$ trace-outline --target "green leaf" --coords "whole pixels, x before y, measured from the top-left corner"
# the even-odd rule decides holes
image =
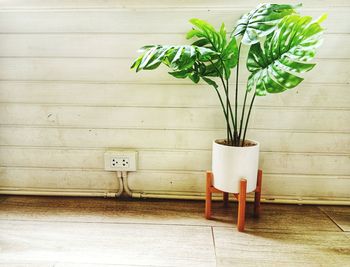
[[[189,45],[175,46],[150,45],[152,46],[146,46],[142,48],[143,54],[134,61],[131,67],[137,71],[142,70],[152,70],[163,64],[167,66],[172,70],[169,74],[176,78],[190,78],[195,83],[199,82],[201,75],[205,74],[206,70],[206,65],[208,61],[213,61],[217,59],[218,53],[208,48]]]
[[[139,70],[139,66],[141,63],[143,56],[139,56],[132,64],[130,68],[133,69],[135,68],[137,73]]]
[[[194,73],[189,74],[189,78],[195,83],[198,83],[200,79],[200,77],[197,72],[192,72]]]
[[[191,72],[193,70],[187,69],[189,70],[185,70],[170,72],[168,72],[169,74],[176,78],[187,78]]]
[[[193,25],[197,27],[197,29],[192,29],[187,35],[187,39],[189,39],[195,37],[206,39],[208,42],[208,48],[212,49],[213,51],[220,52],[225,48],[226,44],[226,33],[224,37],[222,36],[222,32],[225,31],[224,26],[223,24],[221,27],[221,31],[217,32],[214,27],[207,22],[206,21],[195,18],[194,18],[189,21],[193,24]]]
[[[151,47],[145,54],[141,61],[141,62],[139,66],[140,69],[142,69],[146,67],[148,63],[150,63],[152,58],[157,52],[157,47]]]
[[[177,50],[177,51],[174,58],[173,57],[172,63],[174,63],[180,59],[181,58],[184,47],[182,46],[180,46]]]
[[[196,27],[187,33],[187,38],[197,37],[200,38],[191,45],[175,46],[148,45],[141,48],[142,56],[136,59],[131,67],[137,71],[142,70],[149,70],[154,69],[163,64],[172,69],[171,75],[177,78],[189,78],[195,83],[199,82],[200,78],[204,76],[211,77],[224,77],[226,79],[230,78],[231,70],[237,64],[238,56],[238,50],[235,37],[228,39],[224,23],[217,32],[211,24],[199,19],[190,19],[191,23]]]
[[[201,78],[205,81],[205,82],[211,86],[215,87],[217,90],[218,86],[217,83],[211,79],[204,77]]]
[[[303,79],[296,74],[310,71],[316,64],[308,62],[315,57],[316,50],[322,41],[322,35],[323,29],[318,22],[324,20],[324,15],[320,20],[312,22],[312,18],[308,16],[302,17],[296,14],[287,16],[280,21],[274,33],[265,40],[262,48],[259,42],[251,46],[248,54],[247,63],[247,67],[251,74],[248,79],[247,90],[256,90],[257,95],[266,95],[266,93],[278,93],[297,86]]]
[[[237,43],[235,37],[232,37],[230,41],[222,53],[221,57],[224,64],[224,68],[225,70],[224,74],[226,79],[228,79],[229,78],[231,73],[231,69],[235,67],[237,65],[238,61],[239,53]]]
[[[186,39],[190,39],[194,37],[204,37],[204,36],[200,31],[193,29],[189,31],[186,35]]]
[[[216,61],[212,63],[214,64],[210,64],[205,66],[205,70],[203,74],[204,76],[213,77],[219,77],[220,75],[219,76],[218,71],[221,75],[223,72],[223,65],[219,62],[221,61]]]
[[[266,3],[259,5],[254,9],[248,13],[243,15],[238,21],[233,33],[235,37],[241,36],[242,38],[241,42],[246,45],[251,45],[259,42],[259,38],[266,36],[273,32],[281,19],[288,15],[295,13],[295,8],[301,7],[301,4],[297,5],[275,4]]]
[[[202,47],[197,47],[195,48],[198,54],[198,59],[205,62],[216,57],[215,56],[219,55],[218,54],[210,49]]]
[[[201,39],[200,39],[192,43],[193,46],[198,46],[203,47],[211,43],[208,41],[210,40],[203,38]]]
[[[184,47],[178,49],[178,51],[175,56],[171,63],[171,67],[176,70],[186,69],[192,67],[196,59],[197,59],[196,54],[195,48],[191,46],[182,46]]]
[[[224,54],[226,58],[229,62],[228,63],[229,67],[232,68],[236,66],[237,65],[238,57],[238,48],[236,40],[234,37],[232,37],[226,48],[224,52]]]
[[[224,23],[222,23],[220,30],[220,34],[222,39],[225,40],[226,40],[226,31]]]
[[[214,27],[207,22],[199,19],[194,18],[189,21],[197,28],[192,29],[187,35],[187,39],[188,38],[196,37],[200,39],[196,41],[191,45],[195,45],[211,49],[213,51],[217,52],[217,57],[223,66],[220,66],[220,74],[224,73],[223,74],[225,79],[229,79],[231,73],[231,69],[237,65],[238,59],[238,49],[235,37],[232,37],[228,42],[225,26],[223,23],[217,32]],[[219,76],[216,69],[215,71],[209,70],[209,76]],[[211,54],[210,59],[216,59]]]
[[[142,47],[137,51],[140,53],[146,52],[145,51],[150,49],[151,48],[156,47],[156,45],[146,45]]]

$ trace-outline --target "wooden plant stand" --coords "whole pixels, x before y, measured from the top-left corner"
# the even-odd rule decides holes
[[[229,194],[228,192],[221,191],[213,186],[213,174],[211,171],[207,171],[206,176],[206,190],[205,213],[205,219],[211,219],[212,193],[223,193],[223,198],[224,206],[226,207],[228,206]],[[237,224],[237,228],[240,232],[244,231],[245,223],[246,194],[247,180],[245,179],[241,179],[240,184],[240,193],[233,193],[234,197],[238,200],[238,211]],[[254,207],[254,216],[259,218],[260,212],[260,208],[261,204],[260,202],[261,198],[262,176],[262,170],[258,170],[257,179],[257,185],[255,190]]]

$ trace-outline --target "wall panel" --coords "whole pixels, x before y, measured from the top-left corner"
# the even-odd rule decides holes
[[[146,2],[138,0],[86,0],[78,1],[6,0],[0,2],[0,193],[7,190],[61,192],[115,192],[119,188],[115,173],[103,171],[103,152],[109,148],[136,149],[140,154],[140,171],[130,174],[130,188],[141,192],[182,193],[190,194],[204,191],[204,171],[210,168],[211,140],[225,135],[224,125],[215,92],[204,84],[192,85],[188,80],[173,80],[164,68],[156,72],[144,72],[137,75],[128,69],[139,47],[149,43],[190,43],[183,35],[191,27],[187,20],[193,17],[204,18],[218,27],[223,20],[230,31],[237,17],[255,6],[259,0],[235,1],[221,0],[217,1],[151,0]],[[261,141],[261,165],[264,170],[264,197],[280,199],[350,200],[350,172],[350,48],[347,44],[350,40],[350,27],[348,20],[350,13],[349,0],[311,0],[305,2],[303,12],[316,17],[323,12],[327,12],[325,40],[315,59],[318,64],[314,71],[305,75],[305,81],[298,88],[282,94],[258,98],[248,134],[250,138]],[[243,70],[239,87],[244,88],[247,75]]]

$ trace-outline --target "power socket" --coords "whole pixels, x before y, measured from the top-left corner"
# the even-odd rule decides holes
[[[110,171],[136,171],[137,169],[137,159],[138,153],[135,151],[106,151],[104,155],[105,170]]]

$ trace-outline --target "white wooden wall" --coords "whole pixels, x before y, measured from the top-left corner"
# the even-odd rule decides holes
[[[103,171],[103,153],[108,148],[133,148],[140,152],[139,172],[130,174],[130,186],[134,191],[204,192],[204,171],[211,167],[211,140],[225,135],[223,116],[220,111],[215,93],[205,85],[196,86],[185,80],[173,80],[164,69],[136,74],[128,69],[140,46],[152,43],[185,43],[184,34],[191,27],[187,20],[193,17],[204,19],[218,26],[223,20],[230,29],[239,16],[259,4],[257,0],[234,1],[184,0],[83,0],[79,1],[69,0],[1,0],[0,5],[0,186],[3,193],[11,190],[64,192],[69,191],[114,192],[118,186],[114,173]],[[315,17],[326,11],[330,15],[325,24],[327,30],[324,44],[317,56],[318,64],[301,86],[284,94],[258,98],[248,137],[261,141],[261,167],[264,171],[264,197],[344,200],[350,198],[350,77],[350,0],[307,0],[302,11]],[[241,87],[247,78],[243,74]]]

